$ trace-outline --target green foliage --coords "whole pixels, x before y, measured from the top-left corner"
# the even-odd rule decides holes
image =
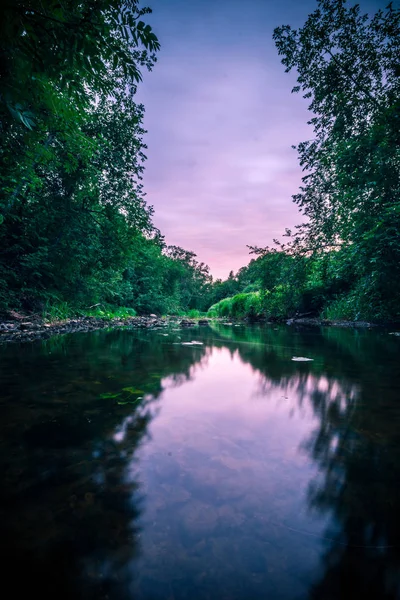
[[[125,319],[131,317],[133,317],[137,315],[136,311],[132,308],[122,307],[115,307],[107,305],[100,305],[100,306],[90,309],[83,311],[78,311],[82,314],[86,316],[90,316],[110,319],[114,318]]]
[[[196,259],[196,254],[187,251],[177,246],[169,246],[164,249],[164,254],[167,260],[168,286],[171,289],[179,290],[179,304],[183,311],[187,312],[193,309],[203,311],[207,306],[207,298],[211,288],[212,278],[209,272],[209,267],[203,263],[199,263]]]
[[[317,10],[311,14],[302,28],[295,30],[288,25],[277,28],[273,35],[287,72],[296,69],[298,83],[293,90],[311,101],[309,108],[313,115],[309,123],[314,129],[313,139],[302,143],[297,148],[302,169],[306,172],[300,192],[292,197],[308,220],[292,236],[288,248],[290,252],[320,255],[323,263],[327,250],[337,263],[338,272],[342,269],[342,257],[350,263],[353,275],[349,291],[330,304],[329,314],[357,314],[364,318],[400,318],[400,166],[399,133],[400,103],[400,72],[398,66],[400,39],[400,10],[391,4],[371,17],[361,14],[359,5],[349,7],[341,0],[319,0]],[[342,248],[341,254],[331,253],[336,248]]]
[[[103,100],[89,108],[81,119],[81,133],[88,139],[96,139],[95,145],[89,153],[80,148],[80,140],[71,139],[61,131],[53,139],[53,153],[49,160],[36,167],[37,177],[34,185],[26,189],[23,195],[16,198],[0,228],[0,239],[4,250],[0,258],[0,275],[9,296],[6,302],[15,306],[15,298],[23,308],[33,309],[40,308],[47,299],[60,299],[74,305],[90,305],[102,300],[109,301],[134,250],[137,240],[158,234],[151,224],[152,212],[143,199],[140,183],[143,144],[141,138],[143,131],[140,126],[143,110],[121,94],[114,100]],[[70,169],[69,155],[75,157],[76,165]]]
[[[192,309],[188,311],[187,316],[191,319],[197,319],[201,317],[202,315],[202,314],[199,310],[195,309]]]
[[[67,0],[61,3],[50,0],[17,0],[2,3],[0,29],[0,49],[2,60],[1,103],[16,123],[31,130],[44,120],[49,122],[53,116],[61,112],[64,118],[71,108],[86,109],[94,94],[113,95],[116,87],[120,89],[125,85],[135,86],[141,78],[140,66],[151,68],[155,59],[154,52],[159,49],[159,43],[150,26],[145,24],[140,18],[151,10],[139,8],[137,0],[89,0],[83,3],[76,0]]]
[[[211,306],[208,311],[208,315],[213,318],[218,317],[222,318],[226,317],[236,319],[240,319],[244,318],[255,319],[262,317],[265,313],[263,301],[263,295],[259,292],[253,292],[251,293],[244,293],[238,294],[230,298],[226,298]]]
[[[257,259],[253,259],[248,266],[241,269],[235,279],[240,286],[240,278],[245,274],[244,282],[250,287],[247,270],[249,266],[257,275],[258,285],[263,286],[259,292],[248,293],[243,292],[224,299],[209,308],[209,315],[231,318],[241,318],[245,317],[256,319],[262,316],[274,320],[283,320],[297,316],[319,317],[352,320],[388,319],[390,314],[386,306],[379,305],[378,299],[368,295],[369,282],[355,279],[352,248],[309,256],[288,254],[284,252],[261,252]]]
[[[265,315],[265,310],[263,294],[260,292],[251,292],[246,294],[242,294],[245,296],[244,303],[244,309],[246,316],[250,319],[257,319]]]
[[[176,247],[166,247],[160,239],[148,239],[142,238],[137,241],[134,252],[113,295],[113,302],[134,306],[139,314],[155,313],[160,314],[187,314],[191,309],[198,310],[202,309],[211,280],[207,267],[195,260],[195,254],[179,248],[179,253]]]
[[[231,308],[231,304],[232,298],[226,298],[221,300],[217,303],[212,305],[208,310],[208,315],[212,318],[221,318],[230,316]]]
[[[43,311],[42,316],[45,321],[51,322],[59,320],[64,320],[76,316],[76,310],[72,309],[66,302],[51,303],[48,299],[44,307]]]
[[[241,291],[240,283],[238,280],[238,276],[234,275],[233,271],[231,271],[227,280],[223,281],[221,279],[217,279],[213,284],[209,291],[208,304],[211,305],[218,303],[219,301],[232,296]]]
[[[43,320],[50,322],[69,319],[71,318],[87,316],[100,318],[111,319],[115,318],[124,319],[136,316],[136,312],[133,308],[125,307],[121,307],[103,304],[85,308],[78,307],[61,301],[51,302],[48,300],[45,304],[42,314]]]
[[[91,0],[85,3],[69,0],[61,4],[52,0],[19,0],[2,5],[0,16],[0,51],[2,71],[0,80],[1,160],[0,181],[0,310],[19,308],[44,313],[48,319],[60,319],[83,314],[108,317],[125,315],[127,309],[117,312],[115,306],[130,307],[141,314],[155,312],[159,314],[203,309],[204,294],[211,281],[207,266],[196,261],[194,254],[177,247],[168,247],[152,222],[153,209],[145,202],[141,181],[145,156],[143,120],[144,106],[134,103],[134,93],[141,78],[140,68],[152,69],[159,44],[150,27],[141,18],[151,10],[139,8],[137,0]],[[94,311],[86,308],[100,304]]]
[[[2,217],[0,227],[0,310],[12,307],[43,311],[48,303],[61,318],[67,305],[79,307],[109,300],[121,279],[121,273],[132,255],[135,239],[146,236],[156,238],[158,234],[151,222],[152,209],[145,204],[140,183],[144,153],[142,121],[143,107],[134,103],[132,96],[133,85],[140,79],[140,66],[151,68],[158,43],[150,28],[138,19],[147,9],[139,10],[136,0],[104,0],[81,3],[71,0],[61,4],[52,0],[24,0],[2,4],[0,16],[0,49],[2,72],[0,83],[0,113],[1,127],[0,156],[0,213]]]
[[[335,300],[323,310],[322,314],[323,318],[330,320],[345,320],[352,321],[356,320],[358,315],[358,311],[357,307],[354,302],[355,299],[353,295],[349,295]]]
[[[231,318],[245,316],[245,297],[250,292],[261,290],[263,314],[272,319],[284,319],[295,316],[322,316],[332,319],[361,320],[387,320],[400,319],[400,161],[398,121],[400,117],[400,72],[398,68],[398,52],[400,44],[400,11],[391,5],[371,18],[361,14],[359,6],[348,7],[343,0],[319,0],[318,7],[299,31],[286,26],[275,29],[274,39],[287,71],[296,70],[299,84],[292,89],[310,100],[310,111],[314,114],[309,123],[314,129],[314,139],[298,145],[300,163],[305,173],[300,193],[292,197],[308,220],[293,233],[287,230],[288,244],[278,244],[279,249],[250,247],[250,251],[258,257],[223,282],[219,281],[214,284],[210,298],[212,305],[209,313]]]

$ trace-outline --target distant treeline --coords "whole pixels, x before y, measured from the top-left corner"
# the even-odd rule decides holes
[[[400,317],[400,307],[398,303],[376,303],[367,290],[362,288],[354,263],[351,259],[351,249],[342,249],[338,251],[326,252],[313,256],[291,255],[284,251],[268,252],[252,260],[235,275],[232,272],[226,281],[214,282],[210,299],[213,304],[209,310],[210,316],[257,319],[261,317],[276,320],[283,320],[296,315],[346,320],[390,320]]]

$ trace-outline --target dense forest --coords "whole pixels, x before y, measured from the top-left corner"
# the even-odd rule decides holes
[[[61,316],[97,305],[131,307],[132,311],[166,313],[197,308],[205,288],[211,280],[207,267],[197,262],[193,253],[174,246],[168,246],[152,222],[153,209],[146,202],[141,183],[145,148],[142,123],[144,107],[134,102],[135,92],[141,78],[141,69],[153,68],[159,46],[156,36],[144,21],[149,9],[139,9],[137,1],[103,0],[81,1],[29,0],[3,6],[0,23],[1,55],[1,208],[0,309],[16,308]]]
[[[146,148],[143,124],[144,107],[134,100],[144,69],[152,70],[161,45],[145,18],[151,9],[139,7],[138,0],[40,0],[11,0],[2,6],[0,17],[0,245],[0,312],[15,309],[40,313],[53,318],[117,310],[132,314],[186,314],[197,310],[217,316],[284,319],[301,313],[333,319],[400,320],[400,10],[390,5],[374,15],[364,15],[359,6],[348,6],[344,0],[321,0],[302,28],[296,31],[288,25],[275,28],[274,39],[286,71],[294,71],[298,79],[293,91],[308,99],[313,137],[296,148],[304,174],[300,191],[292,197],[304,218],[304,224],[285,234],[285,244],[277,240],[274,248],[249,247],[255,259],[224,281],[212,279],[208,266],[198,261],[193,252],[167,244],[161,232],[152,224],[153,208],[146,200],[142,182]]]

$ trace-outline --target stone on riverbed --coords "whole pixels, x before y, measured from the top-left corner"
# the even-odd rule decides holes
[[[192,326],[196,324],[195,321],[194,321],[187,319],[182,319],[180,323],[180,325],[185,327],[190,326]]]

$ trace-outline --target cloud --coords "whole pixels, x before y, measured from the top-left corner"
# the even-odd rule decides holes
[[[154,72],[146,76],[138,97],[146,106],[145,126],[149,132],[146,137],[148,159],[144,181],[148,201],[155,207],[155,223],[166,237],[167,243],[180,245],[197,253],[199,260],[209,263],[213,275],[225,277],[231,269],[236,270],[249,261],[246,244],[268,245],[287,228],[302,220],[290,196],[297,191],[301,175],[296,156],[290,146],[311,136],[306,122],[309,116],[301,96],[289,94],[294,79],[287,76],[270,41],[263,47],[260,31],[254,44],[245,35],[237,45],[219,43],[200,25],[192,30],[191,39],[167,42]],[[254,52],[259,46],[264,48],[263,53]]]

